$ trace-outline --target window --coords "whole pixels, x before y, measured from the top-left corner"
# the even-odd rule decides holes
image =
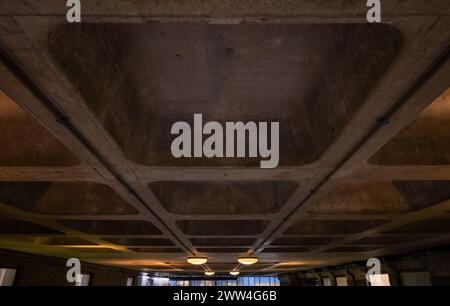
[[[347,279],[347,277],[343,276],[339,277],[336,277],[336,282],[337,286],[348,286]]]
[[[151,280],[151,286],[169,286],[169,278],[157,277],[152,277]]]
[[[189,280],[177,280],[176,282],[176,286],[188,286],[190,285]],[[198,281],[200,282],[197,284],[195,285],[200,286],[204,286],[204,281]]]
[[[331,278],[327,277],[326,277],[322,279],[323,283],[323,286],[332,286]]]
[[[237,285],[242,286],[278,286],[281,284],[280,283],[277,277],[267,276],[263,276],[259,277],[258,276],[254,277],[239,277],[237,281]]]
[[[134,282],[134,277],[128,277],[127,280],[126,286],[133,286]]]
[[[13,285],[16,273],[16,269],[14,269],[0,268],[0,286],[11,286]]]
[[[390,286],[389,275],[387,274],[375,274],[369,276],[370,284],[372,286]]]
[[[269,276],[247,276],[249,277],[227,278],[210,280],[200,279],[182,280],[178,279],[170,279],[167,283],[171,286],[280,286],[280,282],[277,277]]]
[[[76,286],[89,286],[90,276],[89,274],[78,274],[76,278],[75,285]]]
[[[139,286],[149,286],[150,284],[150,278],[147,273],[141,273],[139,276],[138,282]]]

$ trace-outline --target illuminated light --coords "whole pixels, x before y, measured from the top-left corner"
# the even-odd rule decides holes
[[[191,264],[197,265],[201,265],[206,263],[207,262],[207,258],[203,257],[189,257],[188,259],[187,257],[187,262]]]
[[[86,249],[109,249],[121,251],[122,250],[126,250],[126,247],[107,245],[58,245],[55,247],[62,248],[71,248],[75,249],[79,248]]]
[[[91,249],[100,248],[108,248],[112,249],[113,248],[109,246],[99,245],[60,245],[57,247],[72,248],[93,248]]]
[[[258,258],[256,257],[240,257],[239,259],[238,257],[238,262],[244,265],[250,265],[254,264],[258,262]]]
[[[204,271],[205,275],[209,276],[213,276],[215,273],[214,271],[205,271],[205,273]]]
[[[369,275],[369,279],[371,287],[372,286],[390,286],[389,274],[372,274],[374,275]]]
[[[229,272],[230,274],[231,275],[236,276],[240,274],[240,272],[238,271],[233,271]]]
[[[109,264],[113,265],[140,266],[159,266],[163,268],[169,267],[168,266],[168,265],[162,262],[153,261],[147,260],[130,260],[126,259],[128,260],[96,260],[95,263],[108,265]]]

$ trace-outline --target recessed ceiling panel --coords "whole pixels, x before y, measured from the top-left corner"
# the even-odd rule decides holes
[[[369,229],[381,225],[386,221],[378,220],[301,220],[296,223],[286,230],[284,234],[295,235],[323,235],[352,234],[368,230]]]
[[[130,250],[141,253],[180,253],[184,251],[178,248],[174,248],[156,247],[149,248],[141,247],[135,247],[133,248],[127,248]]]
[[[91,248],[93,247],[78,247],[74,248],[64,248],[65,251],[71,253],[89,253],[93,254],[100,253],[120,253],[120,251],[115,249],[102,247],[97,247]]]
[[[50,54],[78,88],[84,99],[122,149],[127,158],[138,164],[164,166],[259,166],[259,158],[174,158],[169,151],[174,136],[170,134],[172,124],[178,121],[192,122],[194,113],[202,113],[204,121],[258,121],[280,122],[280,165],[301,165],[316,161],[341,131],[395,57],[402,43],[401,32],[386,24],[205,24],[207,23],[177,23],[115,24],[86,23],[60,26],[49,35]]]
[[[197,248],[197,251],[201,253],[246,253],[248,250],[248,248]]]
[[[108,186],[103,184],[87,182],[0,182],[0,201],[4,203],[26,211],[42,214],[69,215],[73,214],[78,215],[115,214],[119,215],[126,214],[137,214],[136,210],[128,204]]]
[[[430,219],[428,220],[424,220],[418,221],[408,224],[402,226],[392,230],[388,233],[407,233],[416,234],[421,233],[425,234],[450,233],[450,219]]]
[[[296,184],[291,182],[253,182],[157,182],[150,184],[150,187],[163,205],[169,212],[176,214],[255,214],[275,213],[283,206],[291,194],[296,189]]]
[[[227,238],[224,237],[220,238],[194,238],[190,239],[191,243],[195,246],[249,246],[253,244],[256,240],[255,238]]]
[[[331,243],[336,240],[336,238],[326,237],[286,237],[284,238],[279,238],[274,240],[270,245],[277,246],[307,246],[326,245]]]
[[[325,214],[334,215],[338,214],[343,215],[387,214],[385,215],[398,214],[419,210],[450,199],[450,181],[371,181],[369,182],[353,182],[343,183],[337,186],[326,196],[313,205],[308,212],[312,214],[327,215]]]
[[[190,235],[218,236],[227,235],[254,235],[261,234],[269,223],[268,221],[260,220],[182,220],[177,222],[178,225],[185,234]]]
[[[50,237],[46,239],[43,240],[45,240],[45,244],[50,245],[95,245],[97,244],[92,242],[81,238],[75,237],[66,236],[62,236],[60,237]]]
[[[0,234],[10,234],[14,235],[19,234],[63,234],[63,233],[40,225],[25,221],[18,220],[4,219],[0,219]]]
[[[343,215],[385,214],[397,214],[405,212],[410,209],[408,202],[404,199],[399,191],[389,182],[353,182],[349,183],[344,183],[337,186],[326,196],[318,202],[314,204],[308,213],[315,214],[328,214],[332,215],[339,214]]]
[[[381,246],[339,246],[341,247],[330,248],[332,249],[325,250],[325,252],[367,252],[381,248],[383,247]]]
[[[173,246],[174,244],[171,240],[164,238],[139,238],[117,237],[103,237],[102,239],[118,245],[131,246]]]
[[[351,244],[364,245],[394,245],[411,242],[417,241],[427,237],[428,236],[420,237],[415,236],[417,235],[409,236],[404,236],[406,235],[398,236],[393,236],[380,235],[376,236],[373,236],[365,238],[355,241],[351,242]]]
[[[450,200],[450,181],[394,181],[393,184],[399,191],[406,200],[411,208],[411,210],[417,210],[426,208],[431,206],[445,201]]]
[[[383,165],[450,165],[450,89],[448,89],[422,112],[418,118],[405,128],[379,150],[376,154],[371,157],[369,161],[374,164]]]
[[[159,235],[163,233],[155,227],[152,223],[146,221],[136,220],[61,220],[60,223],[78,230],[84,232],[91,234],[104,235]]]
[[[299,247],[271,247],[269,248],[264,248],[262,251],[262,253],[298,253],[307,252],[311,250],[311,248]]]
[[[0,167],[39,167],[43,166],[50,167],[75,166],[81,161],[63,145],[35,119],[21,108],[14,102],[0,89]]]

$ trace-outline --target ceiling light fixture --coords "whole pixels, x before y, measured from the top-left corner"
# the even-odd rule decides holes
[[[188,259],[187,257],[187,262],[194,265],[201,265],[206,263],[207,262],[207,258],[205,257],[189,257]]]
[[[240,257],[236,260],[238,260],[238,262],[244,265],[250,265],[254,264],[258,262],[258,258],[256,257]]]
[[[208,276],[212,276],[216,273],[213,271],[205,271],[204,274]]]
[[[238,271],[230,271],[229,274],[235,276],[239,275],[241,273]]]

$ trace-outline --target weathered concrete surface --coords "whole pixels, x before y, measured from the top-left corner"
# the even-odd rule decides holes
[[[417,181],[399,180],[390,182],[389,181],[351,182],[345,183],[337,186],[325,197],[316,204],[312,208],[308,213],[315,215],[392,215],[424,209],[433,205],[444,201],[450,198],[450,181]]]
[[[233,158],[174,159],[168,149],[174,137],[168,132],[174,122],[181,121],[192,122],[193,113],[202,113],[205,121],[230,121],[281,122],[280,139],[280,166],[299,165],[314,162],[321,156],[368,94],[370,89],[394,58],[402,44],[401,34],[394,28],[384,25],[353,24],[343,25],[265,25],[253,24],[231,25],[189,24],[153,24],[87,24],[62,26],[51,32],[49,38],[50,52],[77,87],[87,103],[122,149],[127,158],[138,164],[164,166],[255,166],[255,161]]]
[[[56,167],[73,166],[79,164],[79,159],[56,140],[53,135],[44,128],[33,118],[25,112],[2,91],[0,91],[0,128],[2,135],[0,139],[0,166],[12,167],[16,166],[23,167],[34,167],[51,166]]]
[[[9,219],[0,221],[0,247],[59,257],[78,257],[92,262],[169,273],[202,273],[204,268],[186,264],[186,256],[208,255],[208,268],[224,272],[237,268],[245,272],[282,273],[401,253],[448,243],[449,193],[448,96],[450,65],[444,64],[391,114],[390,110],[450,44],[449,2],[444,0],[383,2],[383,25],[367,25],[365,1],[132,1],[107,0],[84,3],[82,25],[66,25],[65,8],[55,1],[0,1],[0,45],[98,153],[103,161],[51,113],[4,65],[0,63],[0,182],[0,213]],[[171,158],[169,127],[173,120],[191,120],[194,111],[202,112],[207,120],[280,120],[281,167],[269,170],[259,169],[255,160],[178,160]],[[238,267],[236,256],[257,255],[261,263],[248,267]],[[387,125],[380,125],[387,114]]]
[[[185,215],[193,214],[197,215],[226,214],[239,214],[243,215],[248,214],[268,214],[278,212],[283,206],[296,188],[296,183],[276,181],[274,182],[249,182],[223,182],[157,182],[150,184],[150,187],[166,210],[171,213]],[[255,203],[250,206],[249,203]]]
[[[96,183],[82,182],[57,182],[53,183],[45,182],[0,182],[0,201],[23,210],[40,214],[59,215],[127,215],[137,214],[136,210],[130,206],[113,191],[110,187]]]
[[[448,120],[450,116],[450,90],[447,90],[440,98],[435,101],[421,113],[421,115],[378,151],[370,160],[371,163],[382,165],[448,165],[450,162],[450,120]],[[406,156],[404,152],[410,152]]]

